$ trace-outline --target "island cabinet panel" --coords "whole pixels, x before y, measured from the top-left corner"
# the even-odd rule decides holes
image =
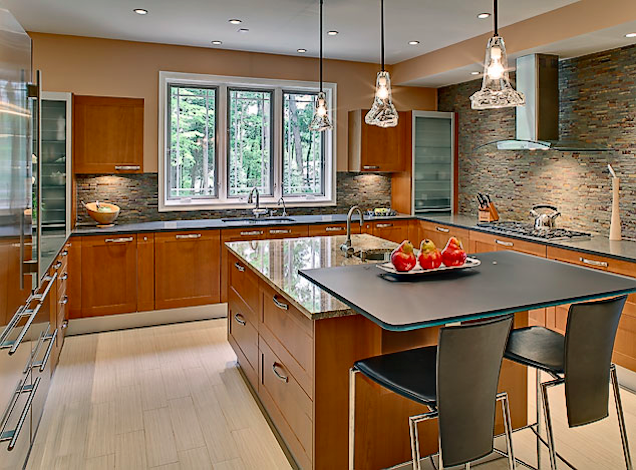
[[[155,269],[154,258],[154,234],[150,233],[148,234],[139,234],[137,242],[137,265],[138,269],[137,284],[138,304],[137,311],[147,311],[154,310]]]
[[[211,304],[220,302],[220,235],[218,230],[207,230],[209,231],[156,233],[155,238],[155,309],[163,309]]]
[[[88,236],[82,238],[81,247],[81,316],[86,317],[135,312],[137,306],[137,259],[136,248],[137,234],[119,236]]]
[[[266,341],[260,341],[259,345],[260,353],[260,361],[259,394],[266,409],[301,468],[306,469],[312,469],[313,441],[313,403],[296,380],[285,361],[276,355]]]
[[[325,224],[309,225],[308,233],[310,237],[319,236],[323,236],[346,235],[346,223],[333,223],[331,224]],[[356,221],[351,223],[351,234],[359,234],[361,229],[359,222]]]
[[[256,315],[259,310],[259,283],[257,275],[250,269],[246,267],[245,263],[234,256],[230,254],[228,258],[229,266],[228,270],[230,279],[230,291],[234,291],[250,309]]]
[[[409,220],[388,220],[386,221],[375,221],[371,223],[372,228],[371,230],[371,234],[377,237],[395,242],[396,243],[400,243],[409,237]]]
[[[81,276],[81,247],[82,237],[72,237],[67,243],[68,256],[67,291],[69,299],[65,309],[66,319],[76,318],[80,318],[82,305],[81,300],[82,295]]]
[[[449,238],[453,236],[459,239],[462,243],[465,249],[470,252],[469,245],[470,231],[452,226],[448,226],[436,223],[421,221],[419,235],[420,241],[424,239],[431,239],[441,251],[445,246]]]
[[[261,227],[255,227],[253,228],[232,229],[222,230],[221,233],[221,302],[227,302],[228,296],[228,282],[229,276],[228,251],[225,246],[225,242],[242,241],[264,239],[266,236],[265,228]]]
[[[143,173],[144,100],[139,98],[84,96],[74,95],[73,100],[73,165],[75,173]]]
[[[258,318],[236,293],[234,290],[230,290],[228,302],[228,325],[229,333],[236,342],[248,362],[247,366],[251,368],[253,372],[252,377],[247,373],[249,379],[257,377],[256,371],[258,368],[258,358],[259,354],[258,347]],[[258,386],[258,379],[251,384],[256,387]]]

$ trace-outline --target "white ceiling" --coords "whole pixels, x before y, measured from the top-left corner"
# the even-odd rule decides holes
[[[32,31],[186,45],[287,54],[296,54],[297,48],[306,48],[310,56],[318,55],[318,0],[0,0],[17,18],[26,30]],[[385,0],[386,31],[386,63],[395,63],[488,32],[492,26],[491,19],[481,20],[476,18],[477,13],[492,11],[492,0]],[[379,0],[324,0],[325,31],[335,29],[341,33],[336,36],[325,36],[325,57],[372,62],[379,62]],[[577,0],[500,0],[500,25],[505,26],[572,3]],[[133,8],[146,8],[150,14],[141,16],[132,12]],[[229,18],[240,18],[244,23],[238,26],[227,23]],[[237,31],[239,27],[249,28],[249,33],[240,35]],[[211,40],[223,40],[223,46],[211,46]],[[419,46],[408,46],[410,40],[420,40]]]

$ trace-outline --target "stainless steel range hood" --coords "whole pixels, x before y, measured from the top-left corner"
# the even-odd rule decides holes
[[[558,75],[559,59],[557,55],[539,54],[532,54],[517,58],[517,63],[516,75],[517,89],[525,94],[527,105],[516,107],[516,137],[512,139],[494,141],[482,145],[477,148],[496,146],[500,150],[548,150],[582,152],[600,152],[614,150],[607,146],[596,142],[592,143],[577,140],[559,139],[559,90]]]

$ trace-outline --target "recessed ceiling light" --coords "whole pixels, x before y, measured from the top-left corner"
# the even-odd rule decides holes
[[[327,34],[331,36],[334,36],[339,34],[339,32],[335,30],[330,30],[332,31],[328,31]]]
[[[211,44],[215,45],[219,45],[223,44],[223,42],[219,40],[215,40],[211,41]]]
[[[242,34],[250,32],[248,28],[241,28],[237,30],[237,32]]]
[[[469,73],[472,75],[478,75],[481,73],[477,71],[473,71]]]
[[[487,13],[485,12],[477,15],[477,18],[481,19],[485,19],[490,17],[491,15],[491,13]]]
[[[409,41],[408,44],[411,45],[416,45],[420,44],[420,42],[416,40],[411,40],[413,41]]]
[[[242,20],[238,19],[229,19],[228,22],[230,22],[232,24],[237,25],[242,23]]]
[[[140,15],[144,15],[148,14],[148,10],[139,8],[133,10],[134,12]]]
[[[624,36],[628,38],[632,38],[636,37],[636,32],[630,32],[632,33],[628,33]]]
[[[307,51],[307,50],[303,48],[301,48],[297,49],[297,52],[300,53],[306,53]]]

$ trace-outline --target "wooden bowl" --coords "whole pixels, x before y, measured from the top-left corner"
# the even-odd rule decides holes
[[[98,211],[97,207],[97,203],[91,202],[92,203],[84,204],[90,217],[98,223],[98,227],[108,226],[112,226],[114,222],[117,218],[121,209],[116,205],[108,203],[99,203],[99,207],[106,207],[111,209],[107,212]]]

